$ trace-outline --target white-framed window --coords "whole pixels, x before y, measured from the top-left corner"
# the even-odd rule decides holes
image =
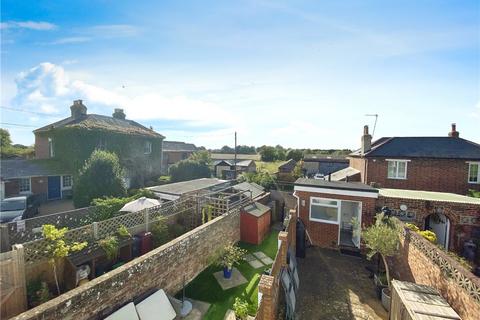
[[[341,205],[341,201],[337,200],[312,197],[310,199],[310,220],[320,222],[332,224],[339,224],[339,214]]]
[[[62,189],[69,190],[67,189],[71,189],[73,184],[73,180],[71,175],[63,175],[62,178]]]
[[[31,191],[31,179],[29,178],[23,178],[19,179],[19,192],[22,193],[30,193]]]
[[[106,150],[107,148],[107,143],[106,139],[102,138],[101,137],[98,141],[97,145],[97,149],[102,150]]]
[[[390,179],[407,179],[407,165],[409,161],[410,160],[391,160],[387,159],[387,177]]]
[[[468,183],[475,184],[480,184],[480,162],[471,162],[467,164],[469,164],[468,179]]]
[[[152,151],[152,145],[151,141],[145,141],[144,146],[144,154],[150,154]]]
[[[50,157],[54,157],[55,153],[54,152],[54,147],[53,138],[50,138],[49,136],[48,141],[49,155]]]

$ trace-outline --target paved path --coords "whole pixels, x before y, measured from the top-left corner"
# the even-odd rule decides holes
[[[298,259],[299,268],[300,286],[296,319],[301,320],[315,320],[319,319],[338,320],[363,319],[376,320],[387,319],[388,315],[377,298],[373,281],[365,267],[370,263],[361,258],[342,255],[337,251],[333,250],[314,248],[308,248],[306,259]]]

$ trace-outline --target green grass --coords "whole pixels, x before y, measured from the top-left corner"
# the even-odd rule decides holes
[[[265,170],[269,172],[271,174],[278,172],[278,168],[281,164],[285,162],[286,161],[278,161],[270,162],[256,161],[257,171]]]
[[[258,283],[262,274],[265,270],[270,268],[270,266],[258,269],[254,269],[245,261],[236,266],[241,273],[248,281],[248,283],[228,290],[223,291],[212,274],[223,269],[214,265],[210,266],[197,276],[186,288],[186,296],[193,299],[207,302],[211,305],[204,319],[209,320],[223,319],[227,310],[232,308],[235,298],[239,297],[249,303],[249,312],[254,315],[258,306]],[[257,246],[240,242],[239,246],[245,249],[250,253],[261,251],[273,259],[276,257],[278,242],[278,231],[272,230],[262,244]]]

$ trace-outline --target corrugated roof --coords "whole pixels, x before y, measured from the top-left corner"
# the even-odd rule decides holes
[[[196,146],[194,144],[182,142],[174,141],[163,141],[163,151],[166,152],[193,152],[197,150]]]
[[[162,135],[132,120],[122,119],[102,115],[92,114],[86,114],[77,118],[69,117],[43,127],[34,130],[34,133],[43,132],[53,129],[66,127],[79,128],[83,128],[89,130],[104,130],[113,131],[126,134],[132,134],[160,138],[165,138]]]
[[[37,177],[53,175],[72,174],[63,169],[59,166],[52,160],[30,160],[17,159],[13,160],[0,160],[0,176],[2,180],[5,180],[18,178]]]
[[[255,202],[251,204],[244,207],[244,211],[254,216],[259,217],[261,216],[270,210],[271,210],[270,207],[264,205],[258,202]]]
[[[435,201],[450,202],[471,204],[475,204],[480,205],[480,198],[475,198],[457,194],[452,193],[448,193],[428,191],[411,190],[397,189],[391,189],[383,188],[379,190],[379,195],[385,197],[398,198],[409,199],[424,200]]]
[[[198,179],[180,182],[163,185],[146,188],[154,192],[159,193],[163,193],[173,195],[180,195],[209,188],[223,184],[227,184],[228,181],[215,178],[201,178]]]
[[[424,158],[438,158],[455,159],[476,160],[480,159],[480,145],[462,138],[446,137],[393,137],[389,138],[385,137],[374,142],[370,151],[365,153],[365,157],[402,157],[413,158],[417,157]],[[361,156],[360,150],[355,150],[350,156]]]

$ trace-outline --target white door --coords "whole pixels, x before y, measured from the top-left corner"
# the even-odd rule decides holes
[[[449,220],[444,214],[438,213],[434,219],[433,215],[429,216],[429,226],[431,230],[431,231],[435,233],[437,238],[437,243],[447,249],[448,249],[448,239],[450,223]]]
[[[361,206],[361,202],[357,203],[356,216],[355,223],[353,223],[352,237],[352,241],[357,248],[360,248],[361,225],[361,213],[362,211]]]

